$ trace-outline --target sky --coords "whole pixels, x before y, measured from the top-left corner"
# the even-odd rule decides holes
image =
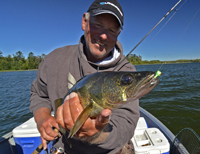
[[[81,22],[83,13],[86,12],[93,0],[14,0],[0,0],[0,50],[3,54],[4,57],[15,54],[20,50],[27,59],[29,53],[33,52],[35,56],[44,54],[46,55],[55,49],[64,46],[78,44],[80,38],[83,33],[81,26]],[[158,60],[165,61],[183,59],[200,59],[200,10],[200,0],[182,0],[180,4],[174,9],[178,9],[178,11],[174,11],[169,14],[152,32],[133,52],[132,54],[140,55],[143,60]],[[122,31],[118,38],[124,48],[124,56],[135,47],[140,41],[161,19],[179,0],[118,0],[122,7],[124,12],[124,26]]]

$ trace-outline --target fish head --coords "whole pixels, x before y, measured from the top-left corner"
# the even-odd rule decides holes
[[[159,78],[154,76],[156,76],[156,73],[154,72],[148,71],[144,71],[142,72],[136,72],[128,74],[122,76],[121,81],[123,84],[127,84],[128,85],[126,89],[126,94],[128,98],[138,99],[150,92],[158,83],[159,82]]]
[[[159,78],[157,77],[155,72],[147,71],[142,71],[140,72],[116,72],[118,73],[112,75],[111,78],[106,80],[104,84],[104,88],[103,89],[108,92],[103,93],[107,96],[104,96],[106,99],[108,106],[111,106],[112,104],[113,108],[114,108],[118,107],[125,103],[128,99],[134,100],[138,99],[150,92],[158,83],[159,82]]]

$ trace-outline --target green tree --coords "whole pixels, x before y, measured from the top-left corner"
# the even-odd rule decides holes
[[[135,54],[130,54],[127,58],[128,61],[133,64],[141,64],[142,62],[142,57],[140,55],[138,56]]]
[[[1,50],[0,52],[0,59],[4,58],[3,57],[3,54]]]
[[[14,69],[13,68],[13,57],[12,59],[11,55],[9,55],[6,57],[8,64],[7,65],[7,69],[10,70]]]
[[[25,57],[24,57],[22,52],[21,51],[17,51],[19,52],[16,52],[16,54],[13,54],[14,62],[14,69],[17,70],[21,70],[22,65],[25,63]]]
[[[26,57],[24,57],[22,52],[20,51],[16,52],[16,54],[13,54],[13,58],[11,55],[6,56],[8,57],[3,57],[3,54],[0,50],[0,70],[22,70],[33,69],[37,69],[42,60],[46,55],[44,54],[41,55],[43,56],[34,56],[34,53],[32,52],[30,52],[27,59],[24,58]]]
[[[28,69],[34,69],[35,67],[35,57],[33,53],[34,52],[30,52],[28,56]]]
[[[16,52],[16,56],[18,61],[19,61],[24,58],[23,53],[21,51],[17,51],[19,52]]]

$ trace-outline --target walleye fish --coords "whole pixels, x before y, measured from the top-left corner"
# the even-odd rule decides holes
[[[81,127],[84,123],[88,117],[95,117],[99,115],[103,109],[107,108],[112,110],[118,108],[124,104],[130,99],[133,101],[140,98],[148,93],[158,84],[159,80],[155,73],[150,71],[136,72],[115,72],[100,72],[96,73],[86,76],[80,80],[71,88],[62,101],[63,104],[65,99],[71,92],[76,92],[84,109],[79,116],[75,122],[67,138],[72,138]],[[60,105],[61,100],[56,100],[56,109]],[[62,128],[61,127],[61,131],[64,135],[67,131]]]
[[[63,99],[59,99],[55,100],[55,111],[62,104],[63,104],[65,99],[70,93],[75,92],[77,93],[81,103],[84,109],[79,116],[75,122],[67,138],[72,138],[81,127],[84,123],[88,117],[95,117],[99,115],[103,109],[107,108],[112,110],[118,108],[124,104],[130,99],[133,101],[140,98],[148,93],[157,85],[159,81],[158,74],[150,71],[134,72],[115,72],[100,72],[89,75],[84,77],[77,82],[69,91]],[[41,143],[37,148],[32,154],[37,154],[42,151],[43,147]],[[66,134],[66,130],[60,126],[59,126],[62,134],[64,135]],[[58,129],[54,129],[55,132],[58,132]],[[70,146],[72,145],[68,142]]]

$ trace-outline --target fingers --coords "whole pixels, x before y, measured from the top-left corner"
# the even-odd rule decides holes
[[[111,112],[112,111],[108,109],[104,109],[104,111],[103,109],[100,115],[98,121],[99,119],[99,123],[103,124],[107,124],[110,120]]]
[[[70,95],[66,97],[65,102],[63,105],[63,115],[64,119],[65,127],[66,128],[69,130],[71,130],[74,124],[74,123],[82,110],[81,111],[82,106],[81,105],[77,94],[75,93],[71,93]]]
[[[74,124],[80,114],[83,110],[83,108],[81,104],[80,105],[80,101],[77,94],[75,93],[71,93],[69,99],[70,97],[69,106],[71,114],[71,117],[73,121]]]
[[[42,136],[41,138],[42,144],[43,145],[43,149],[46,150],[47,148],[47,144],[45,138],[44,140]]]
[[[73,128],[74,123],[83,109],[81,104],[80,103],[78,96],[76,93],[72,93],[66,97],[64,102],[63,105],[60,106],[57,110],[57,123],[62,127],[68,130],[71,130],[72,126]]]
[[[58,108],[56,112],[56,120],[57,122],[61,127],[66,129],[65,126],[63,118],[63,105],[62,105],[59,107]]]
[[[62,110],[64,125],[65,125],[64,128],[68,128],[69,125],[71,125],[72,127],[73,123],[72,121],[71,118],[72,120],[71,113],[69,106],[69,102],[70,96],[67,96],[63,105],[63,112]]]
[[[57,110],[57,122],[60,126],[64,128],[69,132],[72,128],[78,117],[81,113],[83,110],[83,108],[80,102],[79,98],[77,94],[73,92],[68,96],[66,97],[64,102]],[[98,117],[94,119],[88,118],[87,119],[84,123],[83,125],[76,134],[76,136],[80,137],[87,136],[92,136],[100,131],[105,127],[107,123],[109,123],[111,112],[112,111],[108,109],[104,109]]]
[[[111,110],[107,109],[104,109],[98,117],[94,119],[88,118],[85,122],[84,124],[77,133],[77,136],[80,137],[88,136],[92,136],[98,133],[99,132],[109,123],[111,115]]]
[[[44,150],[45,149],[47,148],[47,143],[45,142],[53,140],[59,136],[59,133],[54,131],[53,128],[54,127],[56,127],[57,126],[54,117],[53,117],[49,119],[43,122],[43,123],[40,127],[38,126],[39,129],[38,129],[41,135],[41,139]]]
[[[106,109],[102,110],[100,115],[98,117],[96,121],[96,125],[97,129],[101,129],[100,130],[102,129],[109,123],[111,115],[111,110],[109,109]]]
[[[39,109],[35,112],[34,117],[37,124],[37,127],[41,135],[44,140],[51,140],[55,139],[56,135],[57,137],[58,135],[59,134],[53,131],[54,126],[56,128],[58,128],[58,125],[56,121],[55,117],[51,116],[51,113],[49,109],[44,107]]]
[[[77,131],[77,136],[80,137],[88,136],[92,136],[100,131],[98,129],[97,130],[95,125],[96,119],[94,119],[88,118],[78,132]]]
[[[47,124],[48,125],[43,126],[40,130],[41,136],[44,138],[42,139],[49,140],[47,141],[54,140],[58,135],[59,137],[59,133],[58,133],[54,131],[53,130],[52,126]]]

